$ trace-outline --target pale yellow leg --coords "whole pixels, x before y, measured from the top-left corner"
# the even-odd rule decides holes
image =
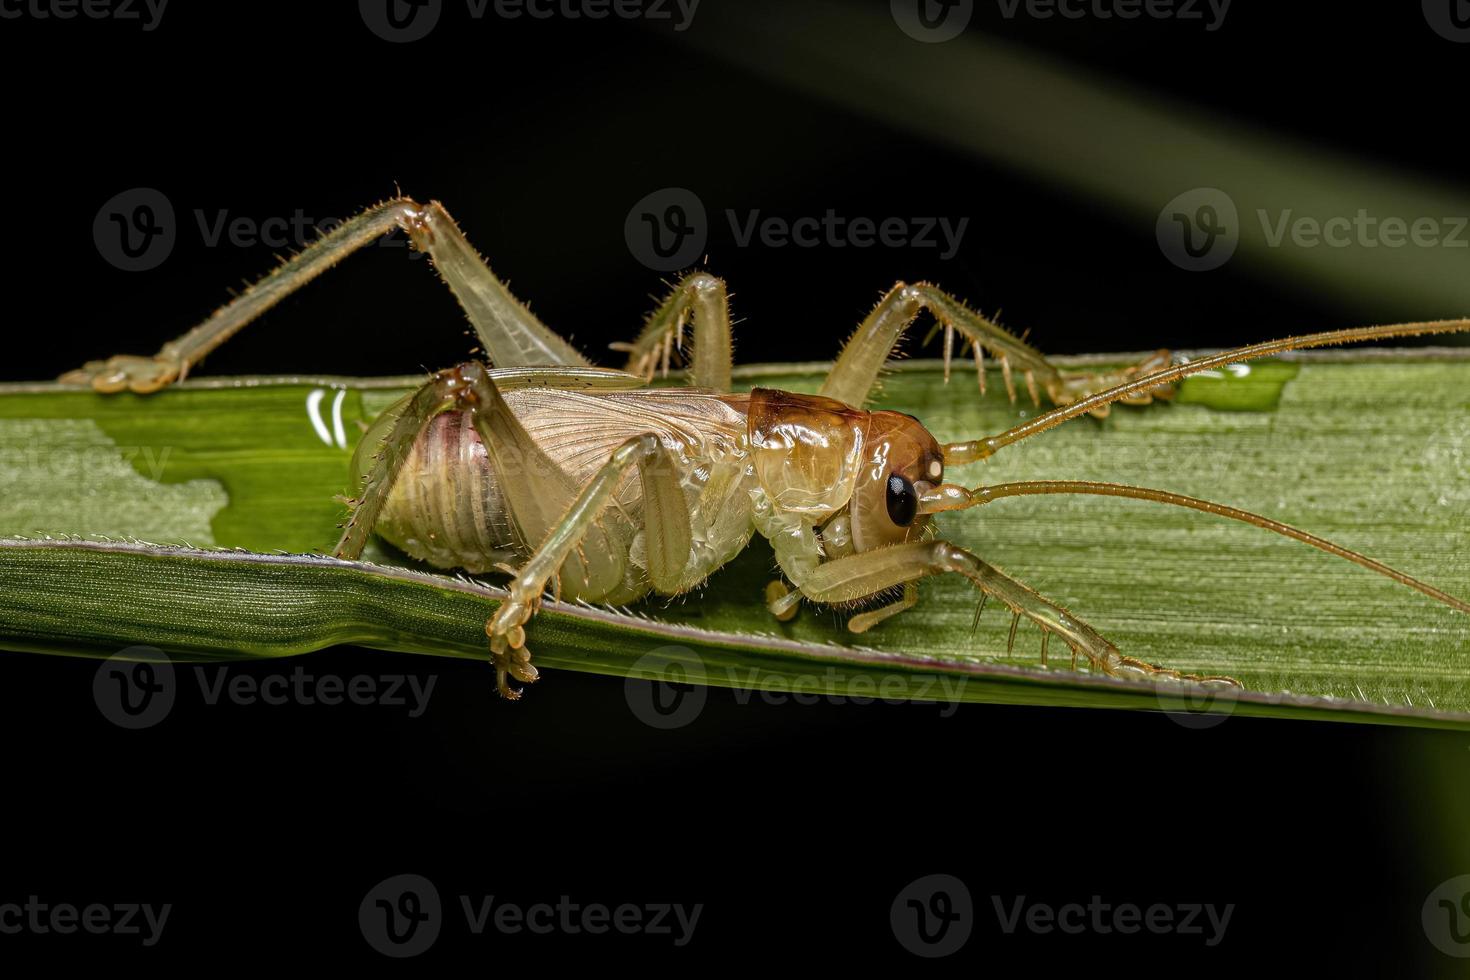
[[[694,338],[690,384],[723,392],[730,391],[732,368],[732,334],[726,284],[720,279],[705,272],[695,272],[682,279],[650,316],[639,336],[632,343],[612,345],[613,349],[629,352],[627,371],[651,379],[661,368],[666,374],[674,349],[683,350],[685,326],[692,320]]]
[[[1119,378],[1130,378],[1156,364],[1156,354],[1137,368],[1106,375],[1072,374],[1060,371],[1042,353],[1005,328],[969,308],[964,302],[928,283],[908,284],[899,282],[886,293],[849,339],[819,393],[861,408],[868,399],[882,369],[902,335],[925,308],[934,315],[944,332],[944,356],[947,381],[956,333],[972,345],[981,394],[985,391],[984,352],[988,352],[998,360],[1010,400],[1016,400],[1015,375],[1019,373],[1033,403],[1039,404],[1041,390],[1055,403],[1062,404],[1074,401],[1086,393],[1108,387]]]
[[[628,467],[637,465],[643,497],[646,564],[650,582],[662,594],[676,594],[688,589],[709,574],[692,556],[692,530],[677,463],[657,435],[649,433],[626,440],[582,489],[508,586],[510,595],[485,628],[498,665],[500,692],[511,699],[520,696],[506,681],[507,673],[527,682],[537,679],[525,642],[524,624],[531,618],[550,578],[580,549],[593,559],[589,535],[597,533],[599,520],[612,501],[614,493]]]
[[[1095,669],[1114,676],[1201,681],[1239,686],[1233,679],[1221,677],[1198,677],[1156,667],[1121,654],[1114,645],[1074,615],[965,550],[945,541],[906,543],[836,559],[817,566],[798,583],[802,594],[818,602],[837,603],[859,599],[893,586],[936,574],[955,573],[963,575],[984,593],[998,599],[1016,615],[1030,619],[1046,631],[1060,636],[1073,652],[1085,655]]]
[[[123,355],[89,363],[60,377],[62,382],[91,384],[97,391],[151,393],[186,375],[190,368],[252,321],[347,256],[400,227],[419,250],[426,252],[460,303],[476,331],[488,359],[497,367],[540,365],[588,365],[587,359],[531,313],[490,270],[439,203],[420,204],[408,198],[396,198],[367,209],[314,242],[180,337],[164,345],[153,358]]]

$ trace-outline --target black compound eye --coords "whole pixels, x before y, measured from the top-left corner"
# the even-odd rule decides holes
[[[907,527],[912,524],[917,514],[918,497],[913,484],[902,476],[896,473],[889,476],[887,483],[887,510],[891,521],[897,526]]]

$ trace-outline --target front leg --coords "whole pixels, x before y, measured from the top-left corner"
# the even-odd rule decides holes
[[[817,602],[838,603],[866,598],[888,588],[937,574],[958,573],[973,583],[982,593],[1000,600],[1013,613],[1012,640],[1016,621],[1022,616],[1038,624],[1046,635],[1057,634],[1074,654],[1083,654],[1095,669],[1112,676],[1189,681],[1239,686],[1232,678],[1188,675],[1125,656],[1098,632],[1066,610],[967,551],[949,542],[908,542],[828,561],[802,573],[794,580],[803,595]]]

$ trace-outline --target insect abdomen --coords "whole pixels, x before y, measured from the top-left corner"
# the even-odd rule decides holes
[[[466,413],[452,412],[436,416],[415,444],[389,496],[376,529],[380,535],[411,556],[442,568],[462,568],[473,573],[487,572],[519,555],[514,532],[486,450]]]

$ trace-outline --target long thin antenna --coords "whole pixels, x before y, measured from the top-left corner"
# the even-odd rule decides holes
[[[947,444],[942,448],[946,465],[961,465],[985,459],[1003,447],[1039,433],[1105,405],[1182,379],[1201,371],[1294,350],[1377,339],[1470,331],[1470,319],[1456,319],[1353,328],[1291,337],[1235,348],[1164,369],[1099,392],[1068,405],[1045,412],[999,435],[971,441]]]
[[[1247,511],[1221,504],[1167,491],[1130,485],[1087,481],[1021,481],[977,488],[973,491],[954,485],[946,484],[923,496],[920,502],[920,513],[937,513],[982,505],[1001,498],[1031,495],[1080,494],[1131,498],[1184,507],[1239,521],[1283,535],[1359,565],[1418,591],[1457,610],[1470,614],[1470,604],[1378,561],[1287,524]]]

